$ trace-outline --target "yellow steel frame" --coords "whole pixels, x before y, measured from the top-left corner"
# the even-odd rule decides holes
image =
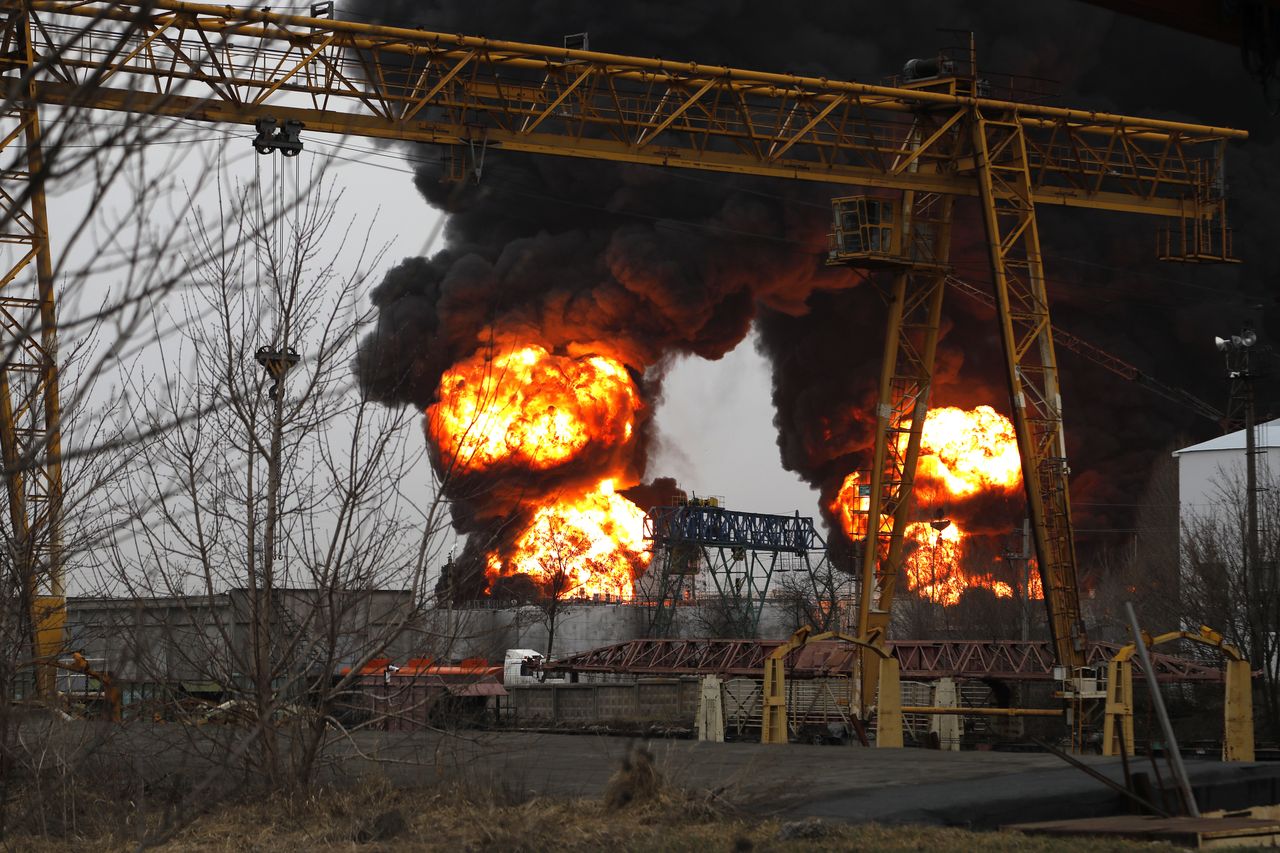
[[[265,113],[303,121],[310,130],[449,144],[481,143],[510,150],[970,196],[977,195],[972,159],[957,158],[949,137],[975,104],[1026,128],[1036,202],[1177,216],[1203,177],[1198,162],[1216,157],[1212,142],[1245,137],[1239,130],[984,99],[953,94],[608,54],[168,0],[145,4],[35,0],[37,51],[49,64],[38,85],[40,101],[250,125]],[[906,146],[920,110],[938,113],[937,132]],[[109,35],[126,25],[136,28],[121,45]]]
[[[904,198],[903,242],[908,253],[913,221],[928,219],[937,226],[935,242],[927,259],[932,269],[903,269],[894,278],[888,305],[888,318],[876,415],[876,427],[869,481],[867,535],[864,541],[858,631],[865,638],[886,636],[902,557],[905,526],[911,521],[913,484],[930,394],[945,290],[945,265],[948,261],[953,200],[950,196],[909,193]],[[864,666],[861,703],[864,710],[874,702],[877,686],[874,668]]]
[[[1061,412],[1034,217],[1035,205],[1054,204],[1223,223],[1222,142],[1247,138],[1240,130],[976,97],[967,89],[902,88],[602,53],[169,0],[133,4],[71,0],[0,0],[0,27],[7,41],[0,68],[12,83],[7,116],[16,123],[4,146],[25,140],[29,160],[21,171],[0,173],[0,212],[36,267],[36,287],[21,308],[38,320],[3,320],[12,358],[0,377],[0,420],[10,423],[3,446],[12,515],[19,540],[46,543],[44,558],[32,558],[31,578],[47,577],[49,592],[59,596],[58,519],[61,503],[52,277],[44,205],[36,103],[249,125],[263,117],[302,121],[309,131],[517,151],[892,189],[920,198],[979,197],[987,224],[1024,469],[1059,657],[1066,664],[1077,660],[1082,646],[1061,437]],[[890,460],[905,414],[926,389],[933,358],[922,351],[912,388],[890,383],[880,402],[900,411],[879,429],[881,485],[875,503],[884,518],[898,518],[908,501],[915,466],[910,442],[902,460]],[[904,276],[896,299],[904,313],[890,326],[898,330],[917,310],[934,317],[942,281]],[[867,607],[883,614],[892,598],[895,525],[889,535],[888,565],[874,577]],[[867,616],[859,631],[867,638],[881,616]]]
[[[28,617],[25,629],[33,657],[43,660],[58,653],[64,612],[60,514],[62,510],[61,427],[53,267],[45,200],[45,179],[34,67],[37,60],[28,16],[19,10],[0,20],[0,74],[11,93],[0,109],[0,218],[0,241],[11,246],[0,283],[0,331],[3,335],[3,360],[0,364],[0,457],[4,465],[12,538],[14,570],[18,575],[22,612]],[[53,670],[41,666],[35,670],[38,693],[52,692]]]
[[[1220,633],[1202,625],[1198,633],[1182,630],[1165,633],[1153,639],[1144,635],[1144,642],[1149,647],[1179,640],[1185,640],[1219,649],[1225,656],[1224,727],[1222,761],[1255,761],[1254,731],[1252,703],[1252,672],[1248,661],[1236,647],[1226,642]],[[1104,755],[1134,754],[1133,659],[1137,645],[1130,643],[1119,650],[1109,663],[1102,749]]]
[[[772,651],[765,661],[762,690],[762,719],[761,744],[784,744],[790,742],[790,727],[787,708],[785,665],[787,656],[809,643],[835,639],[858,646],[862,650],[860,679],[865,683],[869,672],[873,672],[880,687],[880,697],[873,697],[877,715],[876,746],[882,748],[903,747],[900,671],[897,659],[873,638],[854,637],[837,631],[830,631],[813,635],[811,626],[803,626],[787,641]],[[864,721],[870,704],[863,708]]]
[[[997,315],[1031,524],[1057,661],[1074,669],[1086,665],[1086,638],[1081,617],[1074,540],[1071,527],[1067,460],[1062,415],[1062,405],[1032,188],[1032,169],[1023,129],[1018,121],[988,119],[976,110],[971,123],[982,211],[992,265]]]

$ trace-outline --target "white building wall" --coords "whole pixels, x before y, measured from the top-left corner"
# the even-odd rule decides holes
[[[1179,507],[1180,528],[1185,531],[1190,524],[1215,518],[1224,522],[1238,514],[1246,499],[1246,457],[1244,432],[1240,431],[1177,451]],[[1259,488],[1280,486],[1280,419],[1258,426],[1255,438],[1257,449],[1256,465]]]

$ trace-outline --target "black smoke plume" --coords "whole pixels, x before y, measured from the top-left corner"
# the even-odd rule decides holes
[[[490,151],[479,186],[443,185],[439,166],[418,167],[415,183],[430,203],[449,213],[446,248],[429,258],[406,258],[372,293],[380,318],[357,360],[362,385],[389,403],[431,404],[441,372],[476,351],[494,330],[563,350],[604,344],[641,377],[649,401],[659,398],[664,368],[682,354],[717,359],[757,329],[758,345],[773,363],[773,393],[782,463],[831,496],[846,472],[866,465],[884,310],[872,288],[856,286],[857,276],[822,266],[829,201],[839,188]],[[1232,48],[1076,3],[926,0],[872,4],[816,0],[784,14],[777,5],[726,0],[632,3],[405,0],[354,4],[356,16],[404,26],[558,45],[565,34],[587,31],[595,50],[868,81],[896,72],[910,57],[930,55],[954,38],[941,28],[976,31],[981,68],[1059,80],[1066,105],[1243,127],[1255,136],[1232,150],[1228,167],[1237,250],[1245,265],[1211,269],[1161,265],[1154,260],[1154,223],[1135,217],[1046,208],[1040,218],[1056,323],[1209,400],[1223,400],[1226,384],[1210,339],[1251,320],[1265,337],[1280,260],[1271,249],[1276,212],[1277,144],[1264,96]],[[1214,426],[1062,351],[1064,397],[1079,527],[1102,532],[1091,541],[1108,546],[1123,528],[1154,457],[1171,440],[1211,436]],[[1008,408],[994,326],[988,309],[950,295],[935,404]],[[959,275],[980,286],[991,280],[975,207],[960,203],[954,257]],[[479,522],[482,493],[454,493],[457,527],[477,542],[502,533]],[[1017,525],[1019,509],[982,508],[984,529]],[[641,440],[630,470],[643,476],[647,442]],[[517,484],[536,492],[547,484]]]

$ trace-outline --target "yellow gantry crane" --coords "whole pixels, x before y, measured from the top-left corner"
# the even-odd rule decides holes
[[[6,239],[23,248],[0,289],[6,356],[0,376],[0,433],[12,523],[23,554],[33,628],[57,628],[62,597],[60,435],[53,275],[45,207],[39,107],[47,105],[256,126],[260,120],[321,132],[440,144],[452,153],[460,174],[489,148],[867,187],[871,194],[836,199],[832,261],[893,268],[874,454],[867,481],[867,528],[857,633],[879,643],[887,630],[931,383],[956,199],[975,198],[981,212],[993,272],[994,296],[1036,549],[1057,657],[1067,668],[1083,667],[1085,646],[1072,533],[1062,406],[1035,210],[1043,204],[1145,214],[1162,223],[1159,251],[1165,258],[1200,262],[1231,260],[1223,196],[1225,142],[1247,136],[1239,130],[1057,107],[1024,100],[979,75],[974,54],[911,63],[907,76],[877,85],[645,58],[185,2],[0,2],[0,69],[8,88],[0,148],[8,153],[0,185]]]

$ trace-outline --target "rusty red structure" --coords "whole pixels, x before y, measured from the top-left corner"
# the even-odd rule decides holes
[[[723,677],[761,677],[766,657],[784,641],[728,639],[637,639],[567,656],[546,666],[551,672],[628,674],[649,676],[716,675]],[[983,679],[1018,682],[1053,681],[1054,649],[1049,641],[984,640],[890,640],[888,646],[899,661],[902,678],[920,680],[944,678]],[[807,645],[795,654],[788,671],[788,678],[815,678],[851,670],[855,655],[853,648],[836,642],[819,642]],[[1214,664],[1166,654],[1152,654],[1157,679],[1164,683],[1207,683],[1223,681],[1223,672]],[[1088,665],[1102,669],[1121,647],[1121,643],[1091,642],[1087,652]]]

